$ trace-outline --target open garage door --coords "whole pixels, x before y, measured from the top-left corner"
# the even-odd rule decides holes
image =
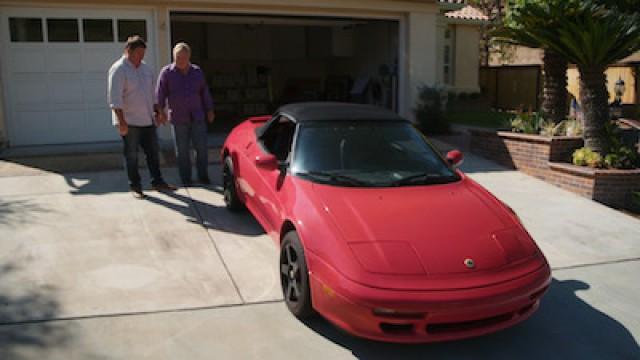
[[[216,106],[216,121],[210,130],[216,132],[226,132],[247,116],[272,113],[281,104],[304,101],[340,101],[373,104],[397,110],[398,92],[399,21],[385,20],[344,18],[240,15],[175,12],[171,16],[171,33],[172,45],[183,40],[192,46],[192,61],[202,67],[206,74]]]

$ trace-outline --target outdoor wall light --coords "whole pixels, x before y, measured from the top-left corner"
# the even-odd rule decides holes
[[[625,86],[625,82],[619,77],[615,84],[614,90],[616,95],[615,101],[619,104],[622,102],[622,97],[624,94],[626,89]]]

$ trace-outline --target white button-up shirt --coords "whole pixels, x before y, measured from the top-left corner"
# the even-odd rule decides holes
[[[155,82],[154,75],[151,69],[147,64],[143,62],[137,68],[127,59],[123,56],[110,67],[108,77],[108,101],[111,109],[121,109],[124,114],[124,118],[128,125],[135,126],[148,126],[153,125],[154,109],[154,98]],[[112,117],[113,125],[117,127],[118,123],[117,116],[113,112]]]

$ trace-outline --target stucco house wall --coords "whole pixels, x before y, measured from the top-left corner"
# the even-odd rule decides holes
[[[157,59],[156,69],[171,60],[171,33],[170,12],[177,11],[210,12],[236,14],[291,15],[366,18],[397,20],[399,24],[399,68],[400,86],[398,90],[400,101],[398,105],[400,115],[412,118],[412,110],[418,96],[418,86],[423,85],[436,85],[441,83],[441,69],[438,64],[438,59],[442,56],[439,45],[439,34],[437,27],[439,19],[444,16],[437,0],[233,0],[168,0],[164,1],[128,0],[58,0],[54,3],[49,1],[25,0],[0,0],[0,17],[6,9],[52,8],[65,9],[82,9],[86,8],[124,10],[150,10],[154,16],[151,28],[153,33],[152,42],[148,51]],[[450,20],[457,27],[455,75],[454,90],[465,91],[478,91],[478,23],[467,24],[462,19]],[[7,112],[4,96],[0,96],[0,143],[7,140]],[[0,90],[8,86],[0,76]],[[3,39],[9,29],[1,29]],[[0,54],[0,63],[6,55]]]

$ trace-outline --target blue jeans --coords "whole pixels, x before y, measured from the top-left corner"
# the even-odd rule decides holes
[[[183,183],[191,183],[191,173],[192,169],[191,162],[191,143],[196,153],[196,167],[199,179],[202,180],[209,179],[207,169],[208,165],[207,126],[206,121],[192,121],[187,123],[177,123],[173,125],[175,137],[178,167],[181,179]]]
[[[165,182],[162,177],[159,164],[159,148],[157,135],[155,126],[139,127],[133,126],[129,126],[127,135],[123,136],[125,167],[127,172],[130,188],[141,188],[141,179],[138,170],[138,147],[142,148],[144,152],[146,161],[152,180],[152,186],[165,184]]]

